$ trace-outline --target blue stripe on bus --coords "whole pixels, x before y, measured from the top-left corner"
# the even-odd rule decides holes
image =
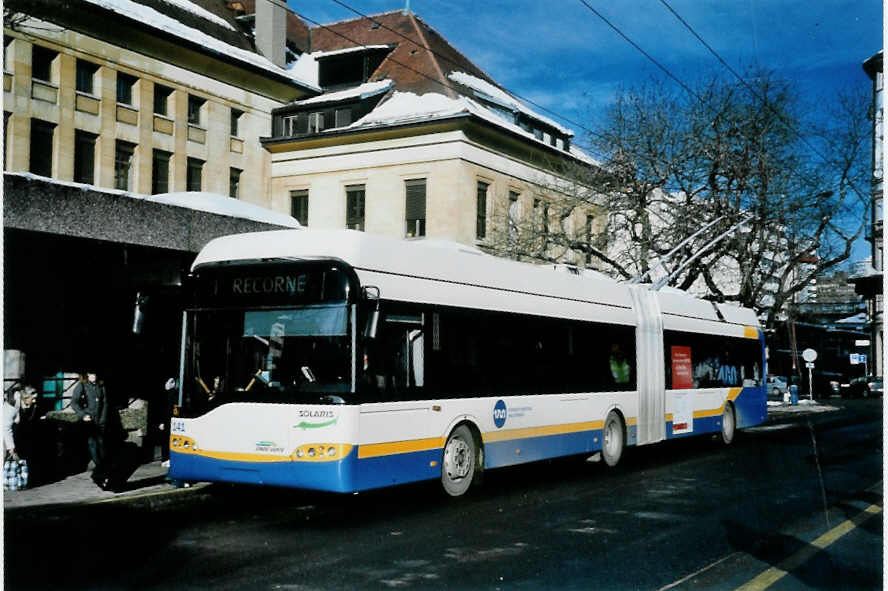
[[[171,450],[169,476],[174,480],[191,481],[229,482],[282,486],[334,492],[355,492],[354,480],[356,456],[354,451],[342,460],[326,462],[298,462],[292,461],[270,462],[248,462],[210,458],[191,453],[185,454]]]

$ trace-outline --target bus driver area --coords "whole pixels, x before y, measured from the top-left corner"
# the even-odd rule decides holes
[[[651,291],[647,286],[622,284],[594,273],[586,277],[547,267],[499,259],[462,246],[399,240],[352,231],[294,230],[230,236],[211,241],[193,262],[191,283],[194,297],[184,316],[179,401],[171,435],[171,477],[184,481],[227,481],[349,492],[439,477],[449,495],[463,494],[481,470],[562,456],[601,453],[608,466],[617,464],[626,445],[645,445],[675,437],[716,433],[728,444],[736,429],[759,424],[766,418],[764,341],[753,311],[697,300],[678,290]]]

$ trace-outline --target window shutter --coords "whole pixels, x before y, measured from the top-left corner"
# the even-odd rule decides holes
[[[410,220],[421,219],[425,219],[426,215],[426,184],[424,178],[419,180],[414,180],[406,181],[406,219]]]

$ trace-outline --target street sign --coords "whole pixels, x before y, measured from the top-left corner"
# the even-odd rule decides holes
[[[867,355],[865,354],[860,354],[859,357],[859,363],[861,363],[865,364],[867,361]]]
[[[855,353],[851,353],[853,354],[850,354],[850,363],[851,365],[855,365],[860,364],[860,355]]]
[[[870,340],[865,339],[861,339],[859,340],[855,340],[855,346],[860,347],[869,347],[871,343]]]
[[[802,355],[803,359],[807,362],[814,362],[818,356],[816,351],[810,348],[803,350]]]
[[[806,368],[811,369],[815,366],[813,362],[807,362],[806,364]]]

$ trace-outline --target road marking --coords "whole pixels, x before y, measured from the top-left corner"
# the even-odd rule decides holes
[[[819,552],[826,548],[870,518],[882,512],[882,507],[875,505],[871,505],[849,520],[845,521],[828,531],[810,543],[804,548],[775,566],[769,568],[750,581],[740,587],[735,591],[761,591],[769,587],[797,568],[801,566]]]
[[[678,586],[687,581],[698,576],[708,570],[737,555],[742,553],[738,551],[739,552],[734,552],[690,574],[675,582],[662,587],[657,591],[666,591]]]

